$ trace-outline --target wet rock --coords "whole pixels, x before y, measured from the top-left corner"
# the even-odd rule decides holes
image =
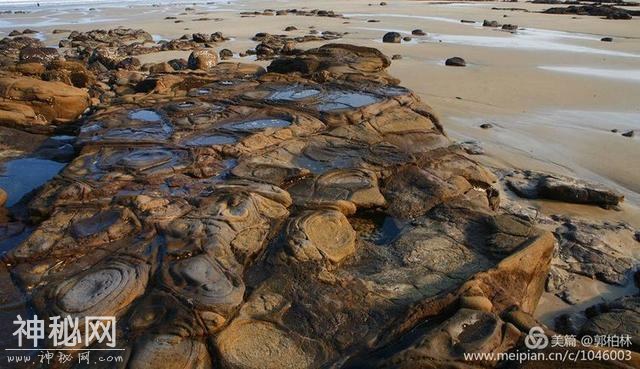
[[[193,41],[200,43],[204,43],[211,42],[211,37],[212,36],[201,33],[194,33],[192,36]]]
[[[399,33],[395,32],[387,32],[383,37],[382,41],[386,43],[400,43],[402,39],[402,37]]]
[[[535,227],[528,219],[502,213],[494,175],[448,139],[434,111],[385,72],[391,61],[376,49],[335,43],[304,51],[286,45],[287,38],[275,37],[284,44],[266,73],[263,67],[236,63],[214,63],[187,73],[147,64],[144,72],[100,68],[101,62],[91,61],[97,81],[90,83],[91,92],[100,91],[101,103],[82,117],[72,161],[22,205],[34,229],[2,258],[9,264],[13,283],[33,295],[33,309],[40,315],[114,315],[119,318],[119,344],[128,352],[126,367],[261,368],[346,367],[359,357],[392,367],[462,365],[463,352],[505,352],[515,347],[520,332],[499,318],[515,305],[526,314],[534,311],[547,279],[554,248],[554,236]],[[285,14],[333,16],[329,11],[289,11]],[[89,42],[105,46],[100,37],[113,38],[107,33],[94,33]]]
[[[194,51],[189,55],[188,64],[187,62],[189,68],[192,69],[208,70],[217,64],[218,60],[217,54],[213,51],[204,49]]]
[[[221,60],[225,60],[232,59],[234,55],[232,51],[228,49],[222,49],[221,51],[220,49],[219,55]]]
[[[497,21],[493,20],[486,20],[486,18],[483,22],[483,27],[500,27],[500,25]]]
[[[507,185],[518,195],[525,198],[544,198],[567,202],[598,205],[606,208],[614,206],[623,201],[624,196],[612,190],[602,186],[584,181],[568,177],[537,172],[526,171],[513,173],[507,177]]]
[[[58,82],[48,82],[26,77],[16,78],[5,77],[0,79],[0,124],[22,129],[36,131],[45,129],[50,123],[59,124],[68,123],[75,119],[87,109],[90,104],[89,96],[86,91]]]
[[[517,31],[518,27],[517,25],[511,24],[505,24],[500,28],[503,30],[510,31],[512,32]]]
[[[634,137],[635,133],[635,131],[632,130],[622,133],[622,136],[632,138],[630,137]]]
[[[466,141],[459,143],[459,145],[467,154],[472,155],[484,155],[485,151],[482,145],[479,141],[471,140],[470,141]]]
[[[286,32],[289,32],[299,30],[294,26],[287,26],[285,29]]]
[[[184,59],[173,59],[166,62],[175,70],[184,70],[188,68],[188,61]]]
[[[417,36],[426,36],[427,34],[427,33],[420,29],[416,29],[412,31],[412,35]]]
[[[4,190],[0,188],[0,207],[3,207],[5,204],[7,200],[7,194]]]
[[[126,55],[116,49],[102,46],[93,50],[92,54],[89,58],[89,63],[97,62],[109,69],[116,69],[119,63],[126,58]]]
[[[601,41],[604,42],[612,42],[613,40],[613,38],[609,37],[605,37],[601,38]]]
[[[305,75],[311,75],[323,71],[337,75],[343,75],[347,77],[365,74],[377,73],[381,72],[391,64],[391,60],[378,50],[370,48],[343,44],[329,44],[316,49],[309,50],[302,56],[298,56],[291,58],[283,58],[275,60],[268,68],[269,72],[284,73],[299,72]]]
[[[6,37],[0,40],[0,55],[14,60],[18,59],[20,50],[21,50],[27,47],[38,48],[43,48],[45,47],[43,43],[37,39],[25,36],[19,36],[11,38]]]
[[[400,60],[402,59],[402,55],[398,54],[394,54],[391,59],[394,60]]]
[[[446,58],[445,65],[449,66],[453,66],[462,67],[466,66],[466,63],[464,59],[460,57],[452,57],[447,59]]]
[[[36,62],[44,64],[47,64],[59,57],[58,50],[54,48],[39,48],[27,47],[20,50],[19,59],[22,62],[28,63],[32,62]]]
[[[150,66],[149,66],[148,70],[152,73],[170,73],[176,70],[167,62],[163,62],[161,63],[154,64]]]
[[[543,13],[550,14],[571,14],[595,16],[604,17],[608,19],[612,19],[625,20],[632,19],[632,14],[637,15],[635,12],[620,8],[608,5],[603,5],[592,4],[588,5],[571,5],[567,7],[555,7],[544,10]]]
[[[116,29],[106,30],[98,29],[85,32],[72,31],[68,37],[72,46],[86,46],[93,47],[115,45],[120,45],[124,43],[141,43],[154,41],[151,34],[141,29],[117,28]]]
[[[493,128],[493,124],[489,123],[484,123],[480,125],[480,128],[485,129],[489,129]]]

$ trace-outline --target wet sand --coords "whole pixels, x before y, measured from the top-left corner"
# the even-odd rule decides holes
[[[390,73],[401,80],[403,85],[415,91],[438,112],[448,134],[455,140],[479,140],[486,153],[474,157],[493,168],[516,168],[542,170],[584,178],[613,187],[625,194],[626,200],[619,211],[545,201],[529,201],[547,214],[563,213],[598,220],[624,220],[636,228],[640,228],[640,60],[640,18],[626,21],[608,20],[588,16],[550,15],[535,13],[552,6],[542,4],[491,2],[469,3],[432,3],[421,1],[393,1],[388,6],[368,5],[371,1],[247,1],[195,6],[196,10],[183,15],[186,5],[164,6],[137,6],[125,8],[95,6],[96,10],[46,9],[24,15],[0,15],[0,30],[4,36],[14,29],[32,28],[43,32],[38,36],[49,45],[55,45],[68,33],[52,34],[53,29],[85,30],[122,26],[145,29],[158,39],[178,37],[186,33],[220,31],[233,38],[218,47],[231,49],[236,55],[257,45],[249,39],[258,32],[298,35],[307,34],[311,28],[350,33],[340,41],[379,48],[387,55],[401,54],[403,58],[393,62]],[[325,9],[344,14],[349,19],[294,16],[261,16],[243,18],[239,12],[290,8]],[[590,284],[585,290],[585,303],[570,308],[577,309],[593,303],[598,296],[619,294],[622,289]],[[384,44],[380,41],[386,31],[397,31],[407,36],[414,29],[422,29],[428,34],[400,44]],[[545,294],[537,314],[544,320],[553,312],[561,311],[568,306],[552,295]],[[142,62],[161,61],[187,56],[189,52],[162,52],[138,57]],[[514,34],[481,25],[484,19],[519,25],[521,29]],[[465,68],[446,67],[443,60],[454,56],[462,57],[468,62]],[[513,7],[528,9],[530,12],[497,10],[491,7]],[[297,46],[304,48],[316,47],[321,43],[304,43]],[[635,129],[635,137],[629,138],[620,134]],[[495,128],[485,130],[479,127],[483,123],[491,123]],[[299,31],[284,32],[284,27],[294,25]],[[600,42],[601,37],[613,37],[613,42]],[[193,21],[203,17],[221,19],[205,21]],[[184,21],[165,20],[168,15]],[[255,58],[247,57],[240,59],[252,63]],[[463,18],[477,23],[462,23]]]

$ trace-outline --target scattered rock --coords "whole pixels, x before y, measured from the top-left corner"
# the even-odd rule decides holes
[[[604,42],[612,42],[613,40],[613,38],[609,37],[605,37],[601,38],[601,41]]]
[[[628,137],[634,137],[635,133],[635,131],[634,130],[630,130],[621,134],[623,135],[621,136]]]
[[[446,58],[445,65],[449,66],[453,66],[462,67],[466,66],[466,62],[463,58],[459,57],[452,57],[447,59]]]
[[[233,52],[231,50],[227,49],[222,49],[221,51],[220,49],[219,55],[221,60],[225,60],[232,59],[234,56]]]
[[[497,21],[493,20],[484,20],[483,23],[483,27],[500,27],[500,25]]]
[[[37,63],[47,64],[60,57],[56,48],[42,48],[26,47],[21,49],[19,55],[19,59],[21,62],[28,63],[36,62]]]
[[[217,64],[218,60],[217,54],[213,50],[205,49],[200,49],[192,52],[189,56],[187,64],[190,69],[209,70]]]
[[[386,43],[400,43],[402,39],[402,35],[401,37],[400,33],[394,32],[387,32],[383,37],[383,42]]]
[[[627,20],[632,19],[632,14],[637,15],[635,11],[630,11],[625,9],[607,5],[601,5],[592,4],[588,5],[571,5],[567,7],[555,7],[544,10],[543,13],[550,14],[568,14],[585,15],[603,17],[610,19]]]
[[[392,60],[400,60],[402,59],[402,55],[398,54],[395,54],[392,56]]]
[[[467,154],[472,155],[482,155],[485,153],[484,149],[480,143],[480,142],[473,140],[469,140],[471,141],[466,141],[462,142],[459,144]]]
[[[480,125],[480,128],[485,129],[490,129],[494,127],[493,124],[489,123],[484,123]]]
[[[534,199],[537,198],[544,198],[567,202],[598,205],[607,208],[615,206],[624,199],[624,196],[614,191],[603,186],[564,176],[555,175],[538,172],[526,171],[522,172],[515,172],[508,175],[506,181],[508,187],[521,197]]]
[[[502,30],[505,30],[513,32],[513,31],[517,31],[518,27],[517,25],[511,24],[505,24],[501,26]]]

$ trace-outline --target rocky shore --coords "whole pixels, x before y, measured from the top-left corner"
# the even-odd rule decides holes
[[[118,317],[118,346],[125,354],[125,362],[98,365],[105,368],[420,368],[541,367],[536,362],[468,361],[463,354],[525,351],[524,338],[532,327],[543,326],[545,334],[631,334],[633,341],[629,360],[604,360],[584,368],[624,368],[640,366],[640,295],[635,287],[630,294],[568,314],[559,315],[551,327],[533,317],[543,292],[554,295],[571,305],[586,303],[575,287],[584,278],[615,286],[633,285],[638,265],[638,233],[628,224],[595,223],[565,215],[545,215],[532,210],[523,199],[545,199],[615,210],[625,198],[614,190],[574,178],[533,171],[492,171],[472,158],[464,146],[450,140],[436,113],[387,71],[392,61],[377,49],[336,43],[302,51],[294,46],[306,40],[259,33],[255,53],[273,61],[267,66],[219,61],[224,34],[197,34],[156,44],[143,29],[73,32],[59,49],[44,47],[38,40],[22,35],[0,41],[0,135],[4,161],[28,158],[45,159],[65,164],[60,173],[11,204],[0,190],[0,241],[4,252],[0,269],[0,327],[9,334],[16,315]],[[189,50],[189,59],[143,64],[136,56],[168,49]],[[334,12],[299,13],[303,16],[341,17]],[[106,356],[109,348],[87,342]],[[324,41],[341,35],[325,32]]]

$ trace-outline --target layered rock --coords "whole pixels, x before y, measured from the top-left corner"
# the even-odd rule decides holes
[[[87,92],[60,82],[49,82],[27,77],[5,77],[0,79],[0,124],[12,127],[17,127],[27,130],[39,131],[46,130],[49,124],[63,124],[71,122],[78,118],[90,105],[90,100]]]
[[[533,313],[544,288],[556,240],[521,216],[500,212],[496,178],[444,135],[443,128],[429,107],[385,72],[390,60],[376,49],[332,44],[274,61],[268,69],[224,62],[188,73],[157,71],[84,118],[76,142],[81,151],[69,165],[34,197],[25,211],[37,227],[4,257],[18,286],[30,292],[39,315],[112,315],[118,317],[119,347],[127,350],[126,366],[133,368],[244,368],[389,367],[478,367],[464,360],[463,352],[505,352],[519,346],[524,327],[505,316],[513,309],[524,315]]]
[[[615,206],[624,200],[624,196],[618,192],[597,184],[595,184],[569,177],[538,172],[527,171],[510,173],[507,176],[507,185],[511,189],[518,195],[525,198],[543,198],[567,202],[598,205],[606,208]]]

